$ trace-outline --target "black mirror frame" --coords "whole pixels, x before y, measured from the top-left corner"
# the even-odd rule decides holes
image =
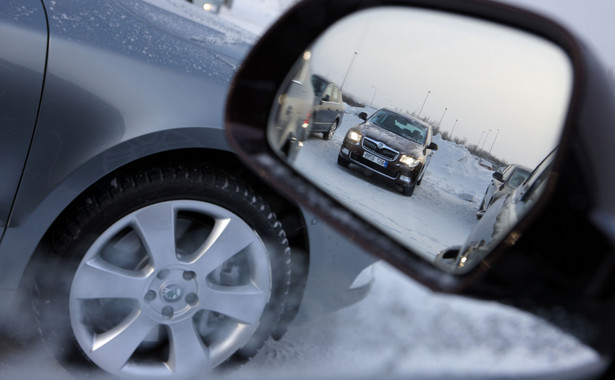
[[[615,328],[609,328],[615,318],[615,292],[609,292],[615,285],[615,196],[615,176],[599,176],[598,172],[615,173],[615,150],[608,142],[615,143],[615,95],[607,73],[586,47],[562,27],[547,18],[505,4],[478,0],[308,0],[299,3],[287,12],[260,40],[245,60],[232,85],[226,111],[227,137],[231,146],[245,163],[267,182],[371,252],[432,290],[466,295],[508,303],[538,314],[545,308],[561,307],[597,328],[593,333],[545,316],[554,323],[567,330],[602,353],[610,355],[615,347]],[[536,205],[477,268],[464,275],[447,274],[420,258],[313,185],[282,161],[268,146],[266,136],[269,113],[278,89],[292,66],[307,47],[329,26],[349,14],[379,6],[407,6],[459,14],[510,26],[537,35],[558,45],[569,56],[573,66],[574,85],[559,148],[545,192]],[[597,260],[591,265],[573,265],[579,248],[593,251],[585,260]],[[565,236],[553,226],[568,222],[583,236]],[[611,156],[606,160],[600,153],[606,151]],[[570,278],[566,278],[570,270],[578,271]],[[603,138],[596,139],[595,134],[602,134]],[[556,237],[556,242],[544,240]]]

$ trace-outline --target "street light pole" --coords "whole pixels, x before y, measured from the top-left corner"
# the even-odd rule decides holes
[[[344,85],[351,69],[355,59],[358,53],[355,51],[351,61],[348,67],[347,71],[345,75],[342,83],[340,87],[340,90],[343,90]]]
[[[451,139],[455,128],[458,121],[458,119],[456,119],[450,134],[451,134]]]
[[[428,91],[428,92],[420,109],[417,116],[418,117],[420,118],[420,115],[425,104],[431,92],[432,91]]]
[[[489,133],[493,130],[488,130],[485,138],[482,144],[481,149],[481,153],[484,152],[483,148],[485,143],[488,138]]]
[[[441,118],[438,124],[438,126],[439,128],[446,112],[447,112],[447,108],[445,108]]]
[[[373,86],[369,86],[372,87],[374,90],[373,94],[370,104],[373,108],[373,104],[377,89],[376,87],[372,85]]]
[[[478,142],[476,146],[477,146],[477,150],[478,148],[479,147],[483,137],[486,131],[482,131],[481,136],[479,138]]]
[[[495,142],[499,134],[499,129],[497,129],[497,132],[495,137],[492,143],[489,153],[491,156],[491,152]]]

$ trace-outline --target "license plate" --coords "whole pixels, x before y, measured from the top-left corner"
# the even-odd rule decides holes
[[[364,158],[381,166],[386,167],[387,167],[388,163],[387,161],[376,156],[372,154],[367,152],[363,152],[363,158]]]

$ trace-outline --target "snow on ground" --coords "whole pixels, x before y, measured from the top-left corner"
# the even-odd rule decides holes
[[[221,17],[242,26],[245,29],[255,34],[260,35],[276,20],[283,11],[294,4],[297,0],[234,0],[232,9],[222,8],[220,14]]]
[[[278,343],[270,340],[260,352],[233,375],[243,378],[435,378],[449,377],[466,378],[496,378],[527,375],[570,369],[596,360],[595,353],[541,320],[530,315],[495,303],[477,301],[451,296],[435,294],[410,280],[404,275],[384,263],[376,266],[376,283],[366,299],[347,308],[311,321],[301,326],[293,326]]]

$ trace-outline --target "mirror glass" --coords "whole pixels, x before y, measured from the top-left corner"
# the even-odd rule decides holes
[[[569,102],[572,86],[572,67],[567,55],[553,43],[523,31],[464,16],[426,10],[386,7],[359,12],[333,25],[304,52],[280,89],[269,119],[268,140],[273,149],[301,174],[386,233],[444,270],[455,272],[469,270],[500,240],[539,196],[549,167],[548,163],[534,176],[529,175],[557,146]]]

